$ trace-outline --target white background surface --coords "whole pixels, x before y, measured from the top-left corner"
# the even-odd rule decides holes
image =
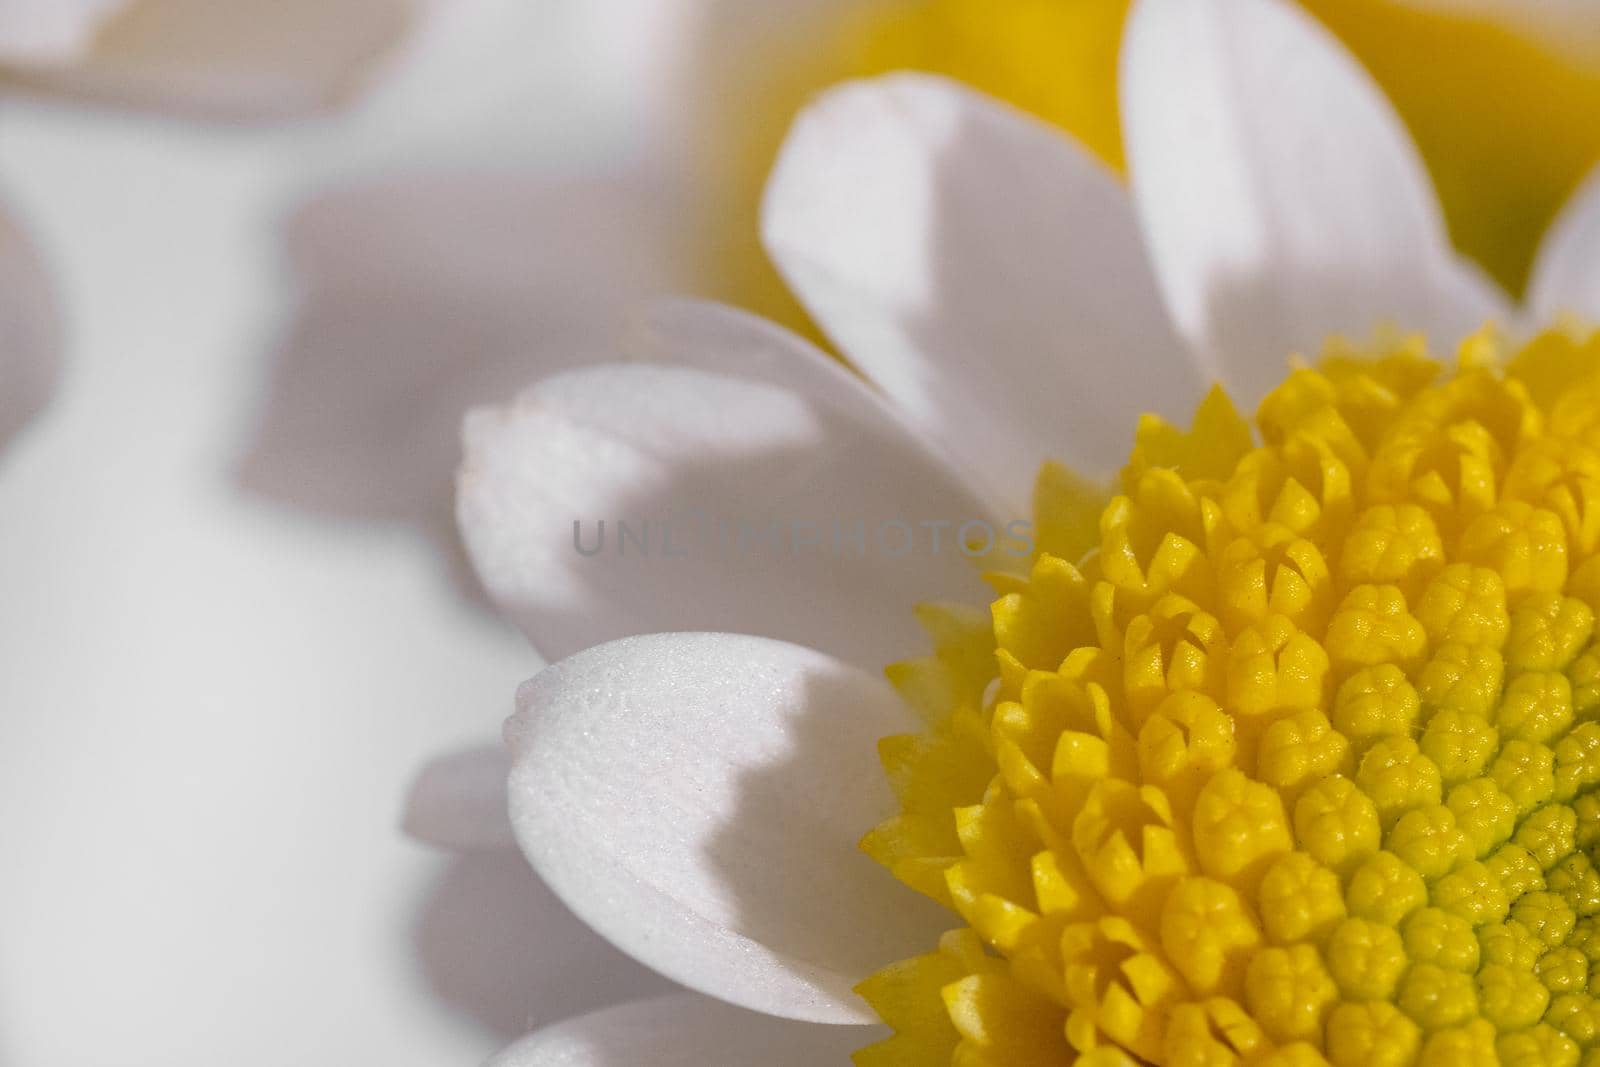
[[[396,832],[404,788],[422,760],[446,746],[492,737],[536,659],[522,641],[461,602],[424,544],[406,531],[338,525],[239,495],[228,475],[253,420],[272,340],[290,300],[275,227],[287,209],[329,175],[472,158],[560,163],[603,156],[627,140],[609,52],[575,30],[568,3],[459,3],[356,109],[330,122],[278,131],[221,129],[22,100],[0,104],[0,195],[32,230],[52,266],[68,335],[56,404],[0,461],[0,1063],[40,1067],[334,1064],[472,1064],[502,1041],[442,988],[477,981],[440,974],[418,955],[419,928],[447,862]],[[434,924],[496,943],[485,916],[434,915]]]

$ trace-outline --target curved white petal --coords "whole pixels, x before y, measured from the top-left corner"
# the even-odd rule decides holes
[[[919,75],[895,75],[838,87],[802,113],[785,144],[765,194],[762,237],[783,275],[834,340],[919,425],[1015,507],[1027,502],[1041,460],[1055,458],[1088,470],[1111,471],[1125,453],[1135,416],[1143,411],[1187,412],[1202,384],[1165,316],[1125,191],[1085,150],[1046,126],[942,79]]]
[[[515,843],[507,812],[507,781],[511,765],[510,755],[503,744],[497,743],[450,753],[434,759],[421,770],[411,788],[403,823],[406,832],[417,839],[446,848],[471,851],[515,848]]]
[[[750,376],[658,364],[607,365],[566,372],[539,383],[509,409],[474,412],[464,430],[466,457],[458,482],[458,517],[465,542],[484,585],[548,660],[617,636],[673,629],[709,629],[760,633],[805,643],[872,669],[915,652],[925,644],[910,610],[919,602],[982,596],[976,570],[955,540],[962,527],[973,540],[1004,533],[945,466],[891,419],[883,418],[848,381],[828,383],[816,368],[807,393],[761,378],[761,338],[743,343],[753,357]]]
[[[4,445],[48,400],[56,381],[59,337],[56,306],[50,281],[30,239],[8,218],[0,213],[0,446]]]
[[[70,55],[29,56],[6,64],[7,75],[47,90],[117,102],[232,115],[265,116],[297,113],[325,105],[355,85],[370,64],[395,44],[407,24],[409,4],[401,0],[131,0],[97,24],[90,40],[80,41]]]
[[[1436,344],[1450,345],[1506,309],[1493,293],[1461,271],[1423,165],[1398,118],[1371,79],[1325,30],[1283,0],[1138,0],[1124,34],[1121,79],[1123,124],[1135,200],[1167,301],[1180,327],[1223,377],[1253,398],[1281,377],[1291,353],[1316,354],[1327,335],[1341,333],[1363,339],[1385,323],[1426,332]]]
[[[693,994],[678,994],[614,1007],[566,1021],[529,1035],[490,1059],[485,1067],[708,1067],[824,1067],[848,1064],[850,1053],[873,1041],[872,1028],[825,1027],[757,1014]]]
[[[927,948],[941,926],[937,909],[901,889],[857,850],[856,841],[893,807],[876,755],[877,739],[911,728],[910,717],[885,682],[820,653],[778,641],[722,634],[658,634],[605,644],[548,667],[519,691],[519,712],[506,726],[515,761],[510,781],[512,826],[526,855],[553,890],[584,920],[633,957],[696,990],[769,1014],[821,1022],[860,1022],[870,1017],[850,987],[883,964]]]
[[[1595,324],[1600,324],[1600,168],[1596,168],[1569,201],[1545,236],[1536,259],[1528,295],[1529,310],[1536,326],[1546,325],[1563,314],[1578,315]]]

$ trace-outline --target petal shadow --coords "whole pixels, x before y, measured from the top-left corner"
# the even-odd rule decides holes
[[[551,1023],[617,1003],[673,990],[673,984],[629,959],[584,925],[548,890],[518,852],[506,851],[455,856],[433,888],[415,921],[413,943],[422,972],[439,999],[505,1041]]]

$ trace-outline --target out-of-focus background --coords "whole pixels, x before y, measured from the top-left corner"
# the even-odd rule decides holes
[[[281,123],[218,123],[0,89],[0,199],[31,234],[50,272],[64,335],[55,401],[0,458],[0,1064],[34,1067],[333,1064],[433,1065],[476,1062],[526,1025],[594,1007],[603,947],[572,929],[539,931],[551,910],[516,859],[444,859],[397,832],[407,782],[425,760],[446,748],[495,736],[517,685],[539,665],[523,639],[465,598],[436,547],[409,527],[316,515],[240,489],[235,471],[251,445],[301,291],[286,261],[285,223],[314,191],[404,169],[609,164],[635,150],[640,48],[651,32],[609,33],[580,0],[458,0],[418,11],[410,36],[367,76],[366,90],[334,114]],[[566,952],[561,986],[519,987],[516,975]]]

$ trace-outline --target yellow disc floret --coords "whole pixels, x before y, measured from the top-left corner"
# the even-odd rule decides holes
[[[1552,332],[1503,360],[1493,334],[1472,338],[1449,368],[1408,342],[1373,358],[1334,348],[1315,366],[1296,368],[1247,424],[1218,390],[1201,405],[1189,431],[1147,417],[1113,496],[1098,495],[1054,465],[1042,472],[1035,506],[1040,547],[1027,574],[997,574],[991,615],[928,608],[935,655],[890,669],[890,677],[929,722],[928,734],[886,739],[881,752],[902,810],[862,842],[900,880],[951,909],[964,925],[925,956],[891,965],[859,988],[895,1034],[856,1055],[861,1067],[1114,1065],[1600,1065],[1600,414],[1600,337]]]

